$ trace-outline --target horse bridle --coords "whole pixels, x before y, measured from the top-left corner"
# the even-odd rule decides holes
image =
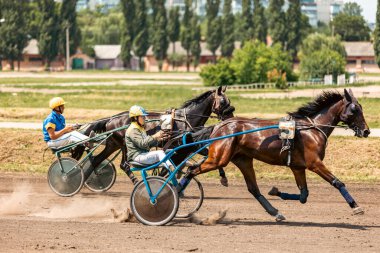
[[[212,112],[218,116],[216,117],[220,120],[223,120],[224,115],[225,115],[228,113],[232,113],[235,109],[234,107],[230,105],[230,100],[223,94],[220,96],[215,92],[214,100],[212,108]],[[220,104],[223,104],[223,107],[220,107]],[[221,99],[219,99],[216,98],[221,97]]]

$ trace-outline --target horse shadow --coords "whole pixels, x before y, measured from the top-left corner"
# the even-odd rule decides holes
[[[373,228],[380,228],[380,226],[376,225],[358,225],[346,223],[331,223],[309,222],[283,221],[281,222],[245,220],[223,220],[214,225],[215,226],[273,226],[299,227],[334,228],[346,229],[355,230],[367,230]],[[172,226],[187,227],[194,224],[189,221],[189,219],[176,219],[167,225]]]

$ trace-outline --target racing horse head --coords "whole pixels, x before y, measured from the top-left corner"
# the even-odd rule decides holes
[[[340,120],[344,123],[348,125],[355,133],[355,136],[360,137],[368,137],[370,133],[369,127],[368,126],[365,120],[362,107],[358,101],[354,96],[351,89],[348,90],[344,89],[344,95],[343,106],[342,111],[340,115]]]

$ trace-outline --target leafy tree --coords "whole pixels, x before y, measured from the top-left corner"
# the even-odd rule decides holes
[[[300,49],[299,56],[301,58],[307,56],[316,51],[318,51],[324,48],[327,48],[333,51],[334,51],[338,52],[344,59],[346,56],[346,52],[344,46],[341,41],[339,37],[330,37],[322,34],[314,33],[308,36],[303,42],[301,46],[301,51]]]
[[[153,50],[155,57],[158,62],[159,71],[162,71],[163,61],[166,59],[167,55],[167,51],[169,44],[167,30],[166,31],[167,25],[167,20],[165,4],[165,0],[157,0],[156,3],[156,7],[154,7],[158,9],[155,10],[156,14],[154,17],[154,31],[152,45],[153,43]]]
[[[28,13],[28,2],[24,1],[12,1],[0,0],[0,10],[1,18],[4,19],[4,22],[0,23],[0,52],[2,55],[3,59],[7,59],[9,62],[12,70],[14,70],[14,61],[18,61],[18,69],[20,69],[20,63],[22,56],[23,50],[26,46],[28,41],[27,21]]]
[[[334,19],[331,23],[332,28],[335,33],[340,35],[344,41],[368,41],[370,37],[370,30],[363,17],[364,16],[353,16],[343,13],[339,13]]]
[[[123,13],[124,19],[124,28],[122,33],[121,44],[121,59],[123,60],[124,64],[125,67],[130,68],[130,61],[132,56],[130,52],[131,52],[132,46],[134,39],[135,34],[134,31],[134,26],[135,10],[134,1],[132,0],[121,0],[121,8]]]
[[[39,44],[38,43],[40,53],[45,63],[45,68],[49,70],[51,62],[55,59],[59,52],[59,45],[60,25],[58,13],[57,6],[54,0],[41,0],[40,3],[41,19],[39,36],[38,40]]]
[[[149,39],[147,21],[147,16],[146,12],[147,12],[146,4],[145,0],[139,0],[135,2],[136,13],[135,18],[135,27],[136,35],[133,42],[133,50],[135,55],[139,57],[139,68],[140,70],[144,70],[144,63],[142,60],[142,56],[143,58],[146,54],[146,53],[149,48]]]
[[[182,28],[180,37],[181,41],[181,45],[186,51],[186,62],[187,72],[191,71],[190,70],[190,55],[191,47],[192,35],[191,37],[192,31],[191,21],[193,14],[193,13],[191,9],[191,5],[192,1],[190,0],[185,0],[185,8],[182,20]]]
[[[308,16],[307,16],[304,14],[302,14],[301,17],[301,43],[309,34],[313,32],[313,27],[310,25]],[[328,27],[327,25],[326,27]],[[329,34],[331,34],[330,32]]]
[[[224,1],[223,12],[223,16],[222,20],[223,24],[222,29],[222,33],[223,35],[221,45],[221,50],[222,56],[227,57],[231,57],[232,53],[234,49],[234,40],[235,42],[234,33],[234,16],[233,16],[231,8],[232,0],[226,0]]]
[[[322,48],[322,49],[311,53],[308,57],[304,57],[301,62],[300,68],[301,74],[301,78],[307,80],[317,78],[321,79],[326,75],[332,74],[335,79],[339,74],[345,73],[345,68],[346,62],[344,58],[336,51],[334,51],[328,48]]]
[[[289,0],[289,7],[286,14],[287,22],[288,26],[287,39],[287,50],[288,50],[294,59],[297,54],[298,48],[298,47],[301,41],[302,13],[301,14],[300,0]]]
[[[333,74],[335,79],[338,74],[344,73],[346,52],[344,47],[339,37],[329,37],[325,35],[319,34],[311,34],[304,40],[300,50],[299,57],[301,61],[300,66],[301,78],[305,79],[316,78],[322,78],[326,74]]]
[[[376,23],[376,27],[373,35],[374,39],[374,49],[376,57],[376,60],[379,67],[380,67],[380,0],[378,0],[377,3]]]
[[[235,22],[234,23],[234,36],[236,41],[243,41],[244,39],[244,30],[243,26],[244,26],[243,22],[241,22],[242,18],[242,14],[239,12],[235,14],[234,17]]]
[[[77,19],[76,8],[77,0],[63,0],[62,2],[60,16],[62,29],[69,29],[69,42],[70,54],[75,54],[78,47],[79,47],[81,39],[81,35],[80,30],[78,27],[76,17]],[[66,36],[61,36],[62,41],[61,45],[63,54],[66,54]]]
[[[219,46],[220,46],[222,39],[222,23],[221,18],[218,17],[218,13],[220,4],[220,0],[207,0],[206,5],[207,27],[207,35],[206,40],[208,48],[212,53],[213,54],[213,58],[214,64],[216,61],[216,51]]]
[[[180,8],[176,7],[169,10],[169,16],[168,33],[170,42],[173,44],[173,55],[175,52],[175,42],[179,40],[180,34],[180,27],[181,29],[179,9]]]
[[[201,38],[201,30],[200,26],[198,22],[198,18],[195,14],[192,18],[191,22],[192,30],[192,39],[190,48],[193,59],[194,72],[196,69],[196,68],[199,64],[200,57],[201,53],[201,48],[200,44]]]
[[[253,30],[254,30],[253,34],[254,38],[255,38],[260,41],[266,43],[267,41],[267,21],[265,17],[265,9],[262,5],[260,1],[261,0],[253,0],[254,4],[253,19]]]
[[[223,59],[218,60],[217,64],[209,64],[206,66],[202,67],[200,75],[203,80],[205,85],[208,86],[215,86],[230,85],[235,84],[236,80],[236,75],[235,77],[234,69],[231,68],[230,63],[227,59],[221,58]]]
[[[278,43],[279,43],[285,48],[287,39],[286,24],[286,18],[285,14],[282,9],[282,8],[284,4],[284,0],[270,0],[269,6],[267,10],[267,14],[269,33],[272,39],[273,43],[273,44]]]
[[[91,56],[95,56],[93,47],[98,44],[103,44],[120,45],[124,26],[123,15],[120,10],[115,8],[107,12],[100,12],[99,8],[94,11],[86,9],[79,12],[77,18],[78,22],[78,26],[81,30],[81,38],[82,36],[80,47],[83,52]]]
[[[354,2],[349,2],[343,5],[342,13],[346,14],[350,16],[362,16],[362,9],[359,4],[358,4]]]
[[[28,29],[30,37],[31,38],[38,39],[42,15],[39,9],[39,1],[37,2],[31,2],[29,5],[29,16],[28,21],[29,19],[28,25]]]
[[[242,41],[241,42],[243,43],[252,39],[254,35],[254,27],[252,13],[252,9],[251,0],[242,0],[242,12],[241,16],[242,20],[242,29],[241,33],[242,37]]]

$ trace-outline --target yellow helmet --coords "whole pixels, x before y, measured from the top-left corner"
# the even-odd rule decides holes
[[[53,109],[60,106],[65,104],[65,101],[60,97],[56,97],[52,98],[49,102],[49,106],[52,110]]]
[[[147,116],[148,114],[145,110],[145,109],[140,106],[136,105],[135,105],[131,107],[129,111],[129,116],[130,118],[140,116]]]

